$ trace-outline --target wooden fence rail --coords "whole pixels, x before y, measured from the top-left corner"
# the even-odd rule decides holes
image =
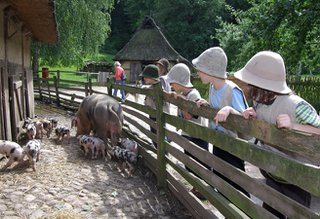
[[[190,211],[196,218],[219,218],[217,210],[227,218],[277,218],[263,207],[260,202],[266,203],[290,218],[320,218],[320,209],[312,209],[305,207],[268,186],[262,178],[258,178],[249,173],[236,168],[223,160],[197,146],[176,132],[167,128],[165,124],[169,124],[177,129],[181,129],[194,137],[202,139],[244,160],[248,163],[279,177],[294,185],[298,186],[309,192],[315,197],[320,197],[320,136],[288,130],[277,129],[274,125],[253,119],[246,120],[238,116],[230,115],[227,122],[221,124],[226,128],[255,138],[281,149],[291,156],[290,158],[264,149],[258,145],[242,139],[228,136],[211,129],[163,112],[162,107],[163,102],[166,101],[182,109],[211,120],[217,111],[209,107],[197,108],[195,103],[163,93],[159,85],[155,89],[145,88],[139,88],[134,86],[113,84],[110,80],[105,84],[107,92],[96,91],[91,81],[83,83],[76,82],[77,88],[62,86],[65,82],[71,85],[72,81],[64,81],[57,77],[52,79],[44,79],[38,78],[35,88],[35,93],[37,97],[53,102],[70,109],[75,109],[85,96],[96,93],[111,94],[112,88],[120,88],[132,94],[155,96],[157,109],[153,109],[138,102],[127,100],[122,104],[125,117],[124,135],[137,141],[140,147],[139,152],[144,162],[157,177],[159,187],[170,190]],[[183,152],[187,151],[207,165],[245,189],[249,193],[250,197],[235,188],[209,169],[203,166]],[[195,187],[209,202],[201,202],[189,191],[190,187]],[[292,158],[297,155],[302,156],[315,165],[306,165]],[[135,127],[141,133],[147,136],[150,140],[138,136],[131,130],[131,126]],[[149,126],[157,129],[157,134],[151,133]],[[185,166],[197,173],[198,177],[188,171]],[[150,116],[155,117],[157,122],[149,119]],[[157,149],[152,145],[152,141],[157,143]],[[82,95],[74,93],[82,91]]]

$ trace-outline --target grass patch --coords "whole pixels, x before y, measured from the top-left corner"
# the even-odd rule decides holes
[[[56,70],[65,71],[70,71],[74,72],[78,71],[78,67],[75,65],[71,65],[73,66],[41,66],[39,69],[40,72],[42,68],[45,67],[49,69],[49,71],[58,71]]]

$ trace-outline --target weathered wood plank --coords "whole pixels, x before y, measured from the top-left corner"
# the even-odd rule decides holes
[[[84,86],[87,82],[76,81],[72,80],[61,79],[60,78],[59,83],[64,84],[62,83],[68,84],[72,84],[77,85]],[[62,87],[66,87],[68,86],[64,86]]]
[[[150,126],[156,129],[157,129],[156,124],[155,126],[155,121],[148,119],[145,118],[149,118],[145,116],[147,115],[143,115],[141,111],[137,111],[129,108],[127,106],[123,106],[123,111],[137,118],[142,120],[142,121],[146,123]]]
[[[192,136],[203,139],[228,152],[259,167],[273,174],[286,180],[291,183],[303,188],[316,196],[320,196],[320,168],[316,166],[308,165],[297,162],[294,160],[281,156],[274,152],[268,151],[258,146],[238,138],[236,139],[210,129],[170,115],[166,115],[166,122],[175,126],[179,129],[182,129],[188,133],[192,133]]]
[[[144,147],[144,148],[153,152],[156,153],[156,149],[148,142],[141,139],[137,136],[134,134],[129,134],[132,133],[130,129],[124,126],[123,129],[123,130],[125,133],[125,134],[130,136],[130,138],[136,141],[137,141],[137,143]]]
[[[151,171],[157,176],[158,174],[158,169],[156,163],[157,163],[156,161],[156,157],[157,155],[153,152],[149,150],[144,149],[146,148],[141,147],[140,149],[139,147],[139,153],[143,158],[145,162]]]
[[[257,138],[263,141],[272,145],[276,145],[281,148],[292,153],[298,154],[304,157],[310,158],[313,162],[319,164],[320,158],[320,135],[307,134],[291,130],[282,129],[278,129],[275,125],[269,124],[263,121],[254,119],[247,120],[239,116],[234,115],[230,115],[226,123],[221,123],[221,125],[228,129],[234,130]],[[179,97],[176,99],[171,95],[164,93],[164,99],[193,114],[202,116],[206,118],[213,119],[217,112],[218,111],[206,106],[202,106],[201,108],[197,108],[196,104],[193,102],[185,100]]]
[[[66,90],[73,91],[86,92],[86,89],[85,88],[71,87],[61,86],[63,85],[59,84],[59,88]]]
[[[139,104],[132,101],[126,100],[126,101],[123,106],[125,107],[126,105],[131,107],[135,109],[143,112],[153,117],[156,117],[156,110],[151,108],[151,107]]]
[[[116,84],[113,84],[113,88],[124,89],[127,93],[131,93],[133,94],[137,93],[149,96],[154,96],[154,92],[152,88],[148,88],[144,87],[140,88],[132,85],[123,84],[125,85]]]
[[[59,96],[61,94],[66,96],[75,97],[73,98],[83,99],[86,97],[79,95],[78,95],[74,93],[70,93],[62,91],[59,91]]]
[[[148,130],[140,124],[138,123],[140,122],[136,121],[129,117],[125,115],[124,116],[125,120],[129,123],[132,124],[139,129],[142,133],[146,135],[150,138],[151,138],[152,141],[156,142],[157,138],[157,136],[155,134]],[[147,118],[146,119],[147,121]]]
[[[172,140],[185,148],[188,152],[192,154],[203,162],[214,168],[219,172],[249,192],[268,204],[291,218],[312,218],[316,216],[312,210],[301,205],[284,195],[273,189],[260,180],[255,179],[249,176],[244,172],[234,167],[228,163],[212,154],[188,142],[188,140],[181,137],[175,133],[168,133],[168,136],[172,138]],[[203,179],[211,185],[215,187],[225,196],[252,218],[259,218],[259,215],[264,215],[265,218],[274,218],[271,214],[260,206],[257,206],[252,200],[240,193],[230,186],[222,179],[188,158],[187,155],[183,154],[175,149],[169,144],[167,147],[169,152],[195,172]]]
[[[205,208],[204,204],[200,201],[192,196],[188,190],[185,187],[181,181],[172,174],[169,173],[171,172],[167,172],[167,175],[168,187],[170,190],[184,205],[193,215],[194,217],[199,218],[219,218],[219,217],[209,210]]]
[[[107,92],[103,92],[93,89],[92,88],[92,92],[95,94],[103,94],[107,95]]]
[[[210,186],[206,185],[199,179],[192,174],[184,168],[179,165],[175,164],[174,162],[169,159],[167,161],[169,165],[173,167],[178,173],[192,185],[198,189],[211,203],[214,203],[214,205],[225,217],[230,218],[249,218],[249,217],[223,196],[217,192]]]
[[[233,187],[218,176],[209,170],[203,167],[188,156],[182,152],[173,147],[168,147],[169,152],[188,167],[200,177],[212,186],[218,189],[219,192],[221,193],[240,209],[252,218],[257,218],[261,215],[264,215],[265,218],[276,218],[270,213],[264,209],[260,206],[253,202],[253,200],[248,197],[244,194]],[[228,168],[219,169],[224,176],[224,172],[228,171],[235,168],[230,165],[226,165]],[[204,196],[209,196],[212,194],[205,194],[206,192],[205,190]],[[184,143],[191,145],[190,143],[186,142]],[[232,178],[238,178],[237,175]]]

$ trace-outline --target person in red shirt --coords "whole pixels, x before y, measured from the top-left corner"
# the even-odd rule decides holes
[[[122,75],[124,73],[124,69],[121,66],[120,62],[116,61],[114,65],[115,65],[115,74],[116,84],[121,84],[121,86],[124,82]],[[122,97],[122,101],[126,100],[125,99],[125,93],[123,89],[120,89],[120,92]],[[118,89],[114,89],[113,96],[117,96]]]

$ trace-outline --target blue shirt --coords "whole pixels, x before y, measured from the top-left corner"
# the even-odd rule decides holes
[[[224,85],[221,89],[217,90],[216,90],[212,84],[210,86],[210,90],[209,97],[210,101],[209,102],[211,107],[218,110],[220,109],[220,104],[223,96],[227,87],[227,84]],[[241,113],[247,108],[245,103],[244,100],[245,99],[242,92],[237,88],[234,88],[232,92],[232,96],[231,107],[232,107],[239,112],[241,112]],[[225,129],[220,125],[216,126],[214,121],[210,121],[210,128],[215,129],[220,132],[224,132]]]

